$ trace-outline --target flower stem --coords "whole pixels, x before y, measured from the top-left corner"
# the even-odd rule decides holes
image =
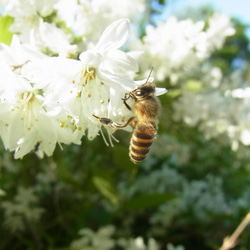
[[[245,228],[250,222],[250,212],[248,212],[248,213],[237,228],[236,229],[233,234],[229,237],[228,236],[224,238],[222,248],[221,246],[220,250],[228,250],[234,248],[236,244],[236,242],[238,238]]]

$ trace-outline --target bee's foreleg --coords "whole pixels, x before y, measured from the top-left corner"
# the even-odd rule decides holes
[[[133,110],[131,108],[126,101],[131,98],[135,100],[136,100],[136,99],[135,95],[131,92],[129,92],[125,94],[124,98],[122,98],[123,101],[128,110],[132,111],[130,110]]]
[[[132,117],[124,124],[120,124],[113,121],[112,119],[103,117],[99,117],[93,114],[92,115],[99,120],[99,122],[105,126],[108,126],[113,128],[120,129],[125,127],[129,125],[135,118],[136,117]]]
[[[123,101],[128,110],[132,111],[130,110],[132,110],[131,107],[127,104],[126,99],[123,99]]]

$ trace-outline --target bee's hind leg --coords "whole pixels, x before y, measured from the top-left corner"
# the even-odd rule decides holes
[[[134,116],[129,119],[125,124],[120,124],[113,121],[112,119],[103,117],[99,117],[93,114],[92,115],[99,120],[99,122],[105,126],[110,126],[108,127],[120,129],[125,127],[129,125],[130,125],[130,124],[135,118]]]

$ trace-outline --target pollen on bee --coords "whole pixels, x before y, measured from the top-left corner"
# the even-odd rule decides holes
[[[129,124],[133,127],[135,127],[136,123],[137,122],[133,121]]]

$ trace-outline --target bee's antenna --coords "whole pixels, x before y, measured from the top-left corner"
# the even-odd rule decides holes
[[[148,77],[146,81],[146,83],[147,83],[152,73],[153,69],[153,68],[152,66]]]

